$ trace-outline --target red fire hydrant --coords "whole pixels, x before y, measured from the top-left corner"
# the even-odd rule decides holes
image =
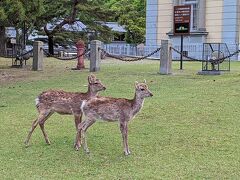
[[[79,70],[83,69],[85,68],[84,61],[84,54],[83,56],[85,49],[85,45],[83,41],[81,40],[79,40],[76,44],[77,49],[77,53],[78,61],[76,69]]]

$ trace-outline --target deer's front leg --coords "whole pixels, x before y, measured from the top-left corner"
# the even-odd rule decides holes
[[[123,121],[120,122],[120,128],[122,135],[123,140],[124,152],[125,155],[130,155],[130,152],[128,146],[128,124],[127,124],[128,122],[123,120]]]
[[[75,142],[74,147],[76,150],[80,150],[79,149],[81,146],[81,140],[80,142],[81,136],[80,138],[81,134],[81,130],[79,131],[80,135],[78,136],[77,134]],[[75,124],[77,133],[78,135],[78,127],[82,120],[82,114],[78,115],[76,115],[74,116],[75,120]]]
[[[87,145],[86,134],[87,129],[96,121],[94,118],[91,118],[87,119],[79,125],[78,132],[78,136],[80,131],[81,132],[82,129],[82,139],[84,151],[87,153],[91,153],[90,152]]]

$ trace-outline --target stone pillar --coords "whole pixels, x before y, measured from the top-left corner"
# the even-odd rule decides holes
[[[206,0],[200,0],[199,2],[198,0],[199,11],[197,15],[198,17],[198,24],[197,24],[199,32],[200,31],[206,31],[206,23],[205,25],[206,19]]]
[[[90,72],[95,72],[100,70],[100,66],[101,52],[100,50],[101,46],[101,41],[96,40],[92,40],[94,41],[91,41],[90,46]]]
[[[171,46],[171,44],[169,40],[161,40],[161,44],[160,59],[160,74],[167,75],[172,73],[172,52],[170,48]]]
[[[33,59],[32,70],[35,71],[39,71],[43,70],[43,52],[42,48],[43,46],[43,42],[39,41],[35,41],[33,45]]]
[[[84,53],[85,47],[85,45],[83,41],[81,40],[80,40],[76,43],[77,51],[78,61],[76,69],[79,70],[84,69],[85,67],[84,62],[84,58],[83,54],[81,57],[80,55]]]

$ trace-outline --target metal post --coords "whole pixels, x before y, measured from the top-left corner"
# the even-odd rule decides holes
[[[180,63],[180,70],[184,69],[183,68],[183,35],[181,35],[181,50]]]
[[[238,61],[240,61],[240,53],[238,53]],[[240,43],[238,46],[238,50],[240,50]]]

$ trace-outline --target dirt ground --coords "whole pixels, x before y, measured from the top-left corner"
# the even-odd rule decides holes
[[[44,69],[44,71],[32,71],[32,59],[30,58],[27,62],[27,64],[22,67],[13,67],[12,64],[12,59],[10,58],[0,58],[0,85],[4,85],[9,84],[16,82],[23,81],[30,81],[34,80],[45,79],[49,77],[56,76],[64,71],[68,70],[76,66],[76,61],[70,61],[66,62],[64,61],[60,61],[60,62],[50,58],[46,58],[44,64],[43,63]]]
[[[20,81],[27,78],[29,73],[27,72],[32,69],[31,68],[30,66],[26,66],[22,68],[13,68],[10,66],[8,67],[6,67],[3,69],[0,68],[0,84],[6,84],[8,83]]]
[[[0,85],[10,84],[15,82],[22,81],[29,81],[43,79],[54,76],[56,76],[64,71],[68,71],[77,66],[77,62],[76,60],[66,61],[61,61],[57,60],[54,58],[44,58],[43,67],[44,71],[32,71],[32,59],[31,57],[28,61],[27,59],[27,64],[22,67],[23,68],[12,67],[12,58],[1,58],[0,56]],[[152,63],[144,60],[131,62],[126,62],[118,60],[111,58],[107,58],[103,60],[102,59],[101,63],[110,65],[123,64],[129,63],[132,64],[145,64]],[[85,59],[85,64],[86,70],[83,71],[89,71],[89,61]]]

